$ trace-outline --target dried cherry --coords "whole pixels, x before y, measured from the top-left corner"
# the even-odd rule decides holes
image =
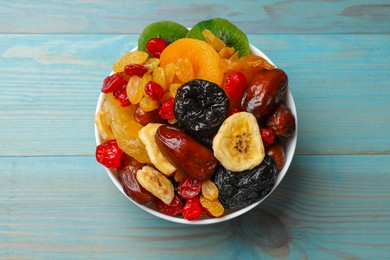
[[[182,209],[182,216],[188,220],[194,220],[202,216],[203,212],[200,202],[198,197],[195,197],[192,199],[187,200],[183,208]]]
[[[161,213],[168,215],[173,216],[177,215],[181,213],[182,205],[182,201],[176,194],[173,199],[169,205],[166,204],[162,201],[158,199],[156,202],[157,207]]]
[[[199,181],[199,180],[187,177],[179,184],[178,189],[178,193],[180,196],[181,197],[185,199],[191,199],[199,195],[201,191],[202,185],[202,181]]]
[[[179,126],[195,138],[201,141],[200,137],[211,137],[215,134],[226,117],[229,108],[230,102],[223,89],[214,83],[205,80],[195,79],[183,84],[178,90],[175,98],[174,109],[174,114]]]
[[[276,177],[276,166],[274,161],[268,156],[266,156],[261,164],[250,170],[239,172],[233,172],[228,170],[222,166],[218,168],[214,176],[213,181],[219,189],[219,198],[224,208],[239,208],[247,206],[259,200],[268,194],[272,189],[275,183]]]
[[[119,147],[115,139],[113,140],[107,141],[101,144],[96,147],[95,156],[97,161],[102,164],[107,168],[118,168],[120,165],[120,159],[123,153],[123,152]]]

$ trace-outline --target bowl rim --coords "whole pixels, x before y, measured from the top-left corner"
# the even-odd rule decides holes
[[[260,200],[247,206],[246,207],[234,210],[218,218],[202,218],[190,221],[181,216],[171,216],[161,213],[155,208],[146,205],[142,205],[136,202],[125,193],[121,184],[116,177],[116,169],[109,169],[103,166],[111,180],[121,193],[134,204],[150,214],[162,219],[175,223],[191,225],[204,225],[220,223],[229,220],[233,219],[250,211],[268,198],[279,185],[284,178],[290,166],[295,153],[298,135],[298,120],[296,107],[294,99],[290,90],[290,84],[286,90],[285,101],[288,106],[295,117],[296,129],[293,136],[289,137],[284,143],[284,148],[289,147],[289,153],[286,152],[286,161],[281,171],[278,173],[276,181],[271,191]],[[251,54],[260,56],[276,67],[276,65],[260,50],[253,45],[249,43]],[[95,116],[100,110],[104,99],[105,93],[100,92],[95,112]],[[103,141],[99,135],[96,123],[94,124],[96,145],[100,145]],[[132,51],[137,50],[137,46],[131,50]],[[110,75],[114,74],[112,71]]]

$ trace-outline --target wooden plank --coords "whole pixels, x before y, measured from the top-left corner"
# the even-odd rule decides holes
[[[3,178],[0,184],[0,258],[13,259],[18,258],[51,259],[56,257],[67,258],[148,258],[155,257],[179,259],[186,257],[190,259],[236,259],[284,257],[294,259],[302,258],[317,259],[382,259],[389,256],[390,238],[390,178],[388,165],[390,155],[298,155],[294,159],[290,170],[278,189],[260,206],[235,220],[214,225],[196,227],[170,223],[143,212],[124,197],[113,185],[101,166],[97,164],[92,156],[75,157],[0,157]]]
[[[93,128],[94,112],[102,81],[110,72],[112,63],[137,43],[137,35],[0,35],[0,42],[0,133],[0,156],[71,155],[93,155],[95,146]],[[250,41],[268,55],[277,65],[288,73],[290,80],[290,88],[297,104],[299,125],[298,154],[361,153],[389,153],[390,141],[390,67],[390,35],[274,35],[249,35]]]
[[[123,34],[132,33],[139,33],[149,23],[159,20],[174,20],[188,27],[193,26],[196,22],[214,17],[226,17],[248,33],[390,33],[390,20],[389,16],[390,6],[387,0],[306,1],[279,1],[275,0],[255,1],[248,1],[220,0],[211,2],[203,0],[192,2],[178,0],[162,1],[78,1],[47,1],[39,0],[31,2],[9,1],[1,1],[0,22],[0,33],[119,33]]]

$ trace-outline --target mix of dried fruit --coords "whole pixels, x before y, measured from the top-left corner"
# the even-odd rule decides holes
[[[249,44],[246,35],[234,25],[225,19],[215,18],[197,24],[190,30],[179,24],[169,21],[156,22],[145,28],[139,39],[137,51],[130,51],[113,64],[113,74],[105,78],[101,91],[105,94],[101,109],[96,115],[95,120],[98,131],[104,142],[96,147],[96,160],[108,168],[115,169],[126,194],[137,203],[146,205],[154,202],[161,213],[173,216],[181,215],[188,220],[199,219],[204,213],[211,217],[224,216],[225,209],[240,208],[250,205],[267,195],[274,185],[277,174],[285,165],[285,155],[281,140],[295,133],[295,117],[283,101],[283,96],[288,87],[288,77],[284,71],[276,68],[262,57],[250,54]]]

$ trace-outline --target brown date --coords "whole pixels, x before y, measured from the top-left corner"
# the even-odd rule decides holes
[[[274,141],[270,146],[266,147],[265,153],[273,159],[276,165],[277,169],[277,171],[280,171],[283,167],[285,163],[286,159],[284,150],[283,146],[281,142],[277,137]]]
[[[147,125],[149,123],[165,123],[165,120],[164,120],[159,116],[157,108],[156,110],[154,110],[146,112],[145,111],[140,108],[142,107],[137,106],[137,108],[135,111],[134,115],[134,119],[135,121],[143,126]]]
[[[290,109],[282,102],[280,102],[277,106],[275,111],[274,112],[267,120],[267,127],[271,128],[277,136],[286,137],[292,136],[294,134],[296,126],[295,121],[295,117],[292,113]]]
[[[263,117],[269,115],[275,110],[276,106],[279,102],[286,90],[288,85],[288,79],[287,75],[283,70],[279,69],[272,70],[262,70],[252,78],[246,91],[245,92],[241,101],[241,105],[242,109],[255,115],[255,117],[259,120]]]
[[[141,186],[138,182],[136,178],[136,174],[138,170],[142,169],[144,165],[140,163],[135,159],[131,157],[124,153],[122,154],[121,161],[121,166],[117,169],[117,173],[122,184],[125,193],[132,199],[138,203],[144,205],[151,203],[155,198],[155,196]]]
[[[213,174],[219,163],[211,151],[183,131],[174,127],[166,125],[162,125],[158,129],[155,136],[156,142],[160,150],[175,167],[190,177],[196,179],[203,181],[209,179]]]

